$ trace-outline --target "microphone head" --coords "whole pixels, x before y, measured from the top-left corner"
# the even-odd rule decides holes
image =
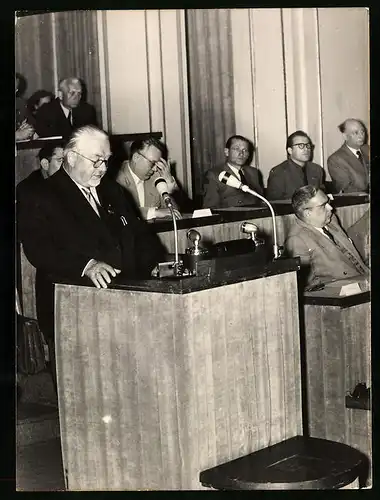
[[[221,171],[218,177],[219,181],[229,186],[234,188],[239,189],[241,188],[242,184],[236,177],[229,173],[225,171]]]
[[[161,196],[165,194],[165,193],[168,194],[168,187],[167,183],[164,178],[160,177],[159,177],[154,181],[154,185],[157,190]]]
[[[255,233],[258,231],[258,227],[254,224],[249,222],[243,222],[240,227],[240,228],[243,233],[250,234]]]
[[[187,237],[191,242],[195,243],[196,241],[198,242],[201,240],[201,236],[199,232],[193,229],[190,229],[187,233]]]

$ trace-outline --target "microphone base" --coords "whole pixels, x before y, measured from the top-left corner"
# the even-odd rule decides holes
[[[161,278],[182,279],[182,278],[194,276],[194,273],[188,269],[184,267],[183,262],[180,260],[179,262],[175,262],[175,261],[158,263],[156,267],[152,272],[152,276],[157,278]]]

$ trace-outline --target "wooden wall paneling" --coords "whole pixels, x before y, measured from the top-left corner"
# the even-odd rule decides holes
[[[286,119],[284,102],[285,96],[283,62],[282,31],[280,9],[253,9],[251,19],[253,57],[253,90],[255,106],[255,115],[257,148],[256,152],[257,158],[256,162],[263,175],[264,184],[266,185],[270,169],[287,158],[285,146],[286,138]]]
[[[343,442],[358,449],[371,458],[372,450],[372,424],[370,411],[345,408],[345,395],[352,391],[358,382],[366,382],[367,386],[371,386],[371,347],[370,304],[366,303],[343,309],[337,306],[305,306],[305,326],[306,332],[308,409],[309,413],[309,430],[311,436]]]
[[[301,408],[299,374],[299,346],[296,277],[295,272],[281,275],[178,296],[166,294],[109,290],[60,285],[56,286],[58,383],[64,463],[68,471],[69,489],[201,489],[198,471],[301,433]],[[243,307],[247,314],[240,314]]]
[[[107,34],[107,50],[106,55],[108,68],[110,103],[109,109],[111,126],[110,132],[116,134],[146,132],[150,130],[150,114],[148,94],[147,49],[145,10],[106,10]]]

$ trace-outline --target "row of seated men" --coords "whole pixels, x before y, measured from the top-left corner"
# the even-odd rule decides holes
[[[221,183],[218,178],[220,171],[225,170],[242,180],[252,189],[272,200],[289,200],[297,188],[309,184],[319,187],[325,187],[324,170],[320,165],[312,162],[313,150],[314,146],[310,137],[304,131],[296,131],[287,138],[285,147],[287,159],[270,170],[266,191],[263,186],[260,171],[251,166],[255,145],[248,139],[238,135],[230,137],[227,141],[224,152],[226,160],[224,164],[211,168],[206,172],[203,197],[203,206],[209,208],[222,208],[241,205],[250,205],[255,202],[250,195],[235,190]],[[34,127],[23,114],[18,120],[24,119],[16,132],[25,136],[33,130],[37,137],[63,136],[66,140],[76,128],[87,125],[97,125],[95,108],[82,100],[82,82],[77,78],[71,77],[60,80],[57,98],[44,103],[45,97],[41,98],[42,105],[38,105],[34,118]],[[327,164],[335,193],[366,192],[369,186],[369,149],[367,143],[367,130],[360,120],[349,118],[338,126],[343,138],[343,145],[328,157]],[[135,185],[128,176],[129,169],[125,167],[126,177],[121,172],[117,181]],[[147,159],[152,151],[153,158],[160,153],[155,146],[147,148]],[[178,192],[176,181],[167,183],[171,192]],[[147,181],[147,176],[143,171],[142,175],[137,174],[138,180]],[[162,163],[161,167],[167,172],[170,165]],[[16,77],[16,93],[20,82]],[[165,159],[165,152],[161,150],[161,157]],[[152,209],[147,218],[152,218]]]
[[[122,187],[123,183],[117,182],[106,175],[108,162],[111,156],[110,140],[105,132],[93,126],[85,126],[76,130],[62,150],[54,150],[50,158],[41,153],[41,174],[33,173],[34,180],[20,183],[17,190],[17,222],[18,236],[27,258],[36,269],[36,302],[38,322],[50,347],[52,366],[54,366],[54,318],[53,279],[62,278],[105,289],[121,273],[124,279],[148,278],[157,262],[164,260],[166,252],[152,226],[144,221],[137,213],[129,193]],[[292,205],[297,218],[284,243],[290,256],[300,256],[307,286],[358,276],[368,275],[369,268],[351,240],[340,226],[332,211],[329,198],[320,188],[308,184],[297,189],[292,196]],[[154,164],[161,175],[167,167],[167,163],[157,154],[155,158],[148,156],[152,143],[148,141],[135,145],[129,165],[140,160],[141,171],[153,170]]]

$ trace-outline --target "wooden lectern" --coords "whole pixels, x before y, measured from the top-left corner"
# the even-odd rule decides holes
[[[57,376],[63,461],[67,490],[189,490],[204,489],[199,482],[199,471],[266,447],[302,433],[299,326],[296,272],[298,268],[298,259],[280,259],[265,265],[254,265],[217,274],[182,279],[124,282],[107,289],[59,283],[55,287]]]

